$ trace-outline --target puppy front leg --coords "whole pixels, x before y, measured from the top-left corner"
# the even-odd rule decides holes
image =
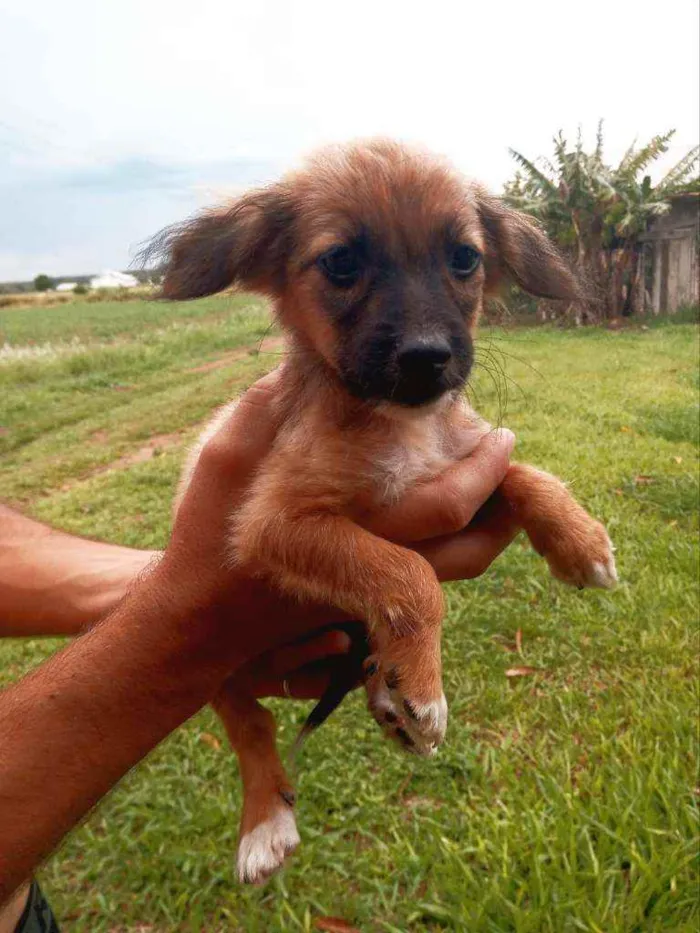
[[[294,815],[295,793],[277,752],[274,717],[251,696],[237,689],[235,682],[226,683],[212,704],[223,722],[232,746],[238,757],[244,796],[240,827],[237,861],[238,876],[242,882],[261,884],[282,865],[287,855],[294,851],[300,841]]]
[[[281,508],[273,509],[259,503],[237,516],[236,552],[240,561],[265,574],[287,592],[338,606],[354,617],[365,619],[378,654],[376,668],[368,677],[369,708],[386,733],[412,751],[430,755],[445,736],[447,709],[441,683],[440,636],[444,607],[441,588],[431,566],[418,554],[380,539],[342,515]]]
[[[611,588],[618,580],[611,541],[603,525],[591,517],[573,497],[565,485],[556,477],[527,465],[513,464],[499,488],[499,493],[506,499],[518,522],[526,532],[535,550],[546,559],[553,575],[564,582],[579,587],[596,587]]]

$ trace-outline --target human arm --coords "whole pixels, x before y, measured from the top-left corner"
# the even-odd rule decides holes
[[[30,637],[76,635],[112,611],[127,592],[133,580],[161,555],[159,551],[136,549],[78,537],[49,527],[0,503],[0,637]],[[440,580],[472,578],[482,573],[512,539],[516,527],[495,501],[481,507],[500,479],[510,440],[506,435],[490,435],[466,462],[460,462],[438,480],[409,492],[398,507],[393,506],[367,520],[369,528],[400,543],[411,543],[433,564]]]
[[[124,596],[133,579],[146,568],[159,552],[130,548],[86,539],[51,528],[0,503],[0,637],[24,637],[74,635],[111,611]]]
[[[0,903],[125,772],[176,727],[210,700],[228,674],[240,672],[263,652],[339,619],[328,607],[304,606],[283,598],[262,584],[227,568],[228,514],[243,494],[254,468],[267,450],[276,431],[265,406],[274,382],[257,386],[246,395],[235,416],[206,447],[178,515],[169,546],[152,570],[134,583],[110,616],[0,696]],[[459,513],[449,497],[462,497],[463,488],[452,489],[453,477],[437,482],[435,500],[411,511],[414,539],[421,535],[428,517],[444,511],[444,524],[433,523],[436,533],[453,531]],[[482,480],[469,505],[473,512],[499,483],[507,468],[509,444],[491,443],[476,460]],[[445,541],[462,555],[464,577],[484,562],[484,547],[474,550],[467,532]],[[441,547],[433,542],[433,559],[440,576],[456,567],[454,553],[441,569]],[[507,544],[501,526],[489,540],[490,557]]]

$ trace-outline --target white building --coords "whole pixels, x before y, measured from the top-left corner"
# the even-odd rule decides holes
[[[139,284],[137,279],[132,275],[116,271],[106,270],[99,275],[92,278],[90,282],[90,288],[94,289],[107,288],[130,288],[135,287]]]
[[[70,292],[74,291],[77,286],[77,282],[64,282],[58,284],[55,289],[56,292]]]

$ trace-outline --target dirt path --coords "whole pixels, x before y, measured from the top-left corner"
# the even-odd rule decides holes
[[[176,432],[154,436],[137,448],[126,453],[114,460],[96,467],[88,472],[65,483],[59,488],[65,492],[100,475],[117,470],[122,470],[150,460],[167,450],[180,444],[184,434],[198,425],[187,426]],[[284,342],[282,336],[265,339],[262,343],[240,347],[214,360],[186,370],[187,373],[204,373],[227,367],[251,355],[276,354],[283,350]],[[91,442],[100,444],[108,441],[109,433],[100,429],[92,435]]]
[[[263,342],[258,346],[249,346],[241,347],[221,357],[187,370],[188,373],[201,373],[208,372],[225,367],[250,355],[264,355],[268,353],[276,353],[282,350],[284,345],[284,340],[281,336],[280,337],[264,338]]]

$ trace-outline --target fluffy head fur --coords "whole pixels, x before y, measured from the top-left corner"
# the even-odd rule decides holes
[[[277,317],[299,347],[310,351],[352,395],[363,400],[414,406],[429,402],[465,383],[473,361],[472,338],[485,295],[495,292],[505,276],[536,297],[575,299],[578,286],[568,266],[534,222],[464,178],[442,159],[383,139],[321,150],[303,167],[270,186],[250,191],[232,204],[205,212],[162,233],[145,255],[165,260],[164,297],[171,299],[199,298],[235,285],[271,296]]]

